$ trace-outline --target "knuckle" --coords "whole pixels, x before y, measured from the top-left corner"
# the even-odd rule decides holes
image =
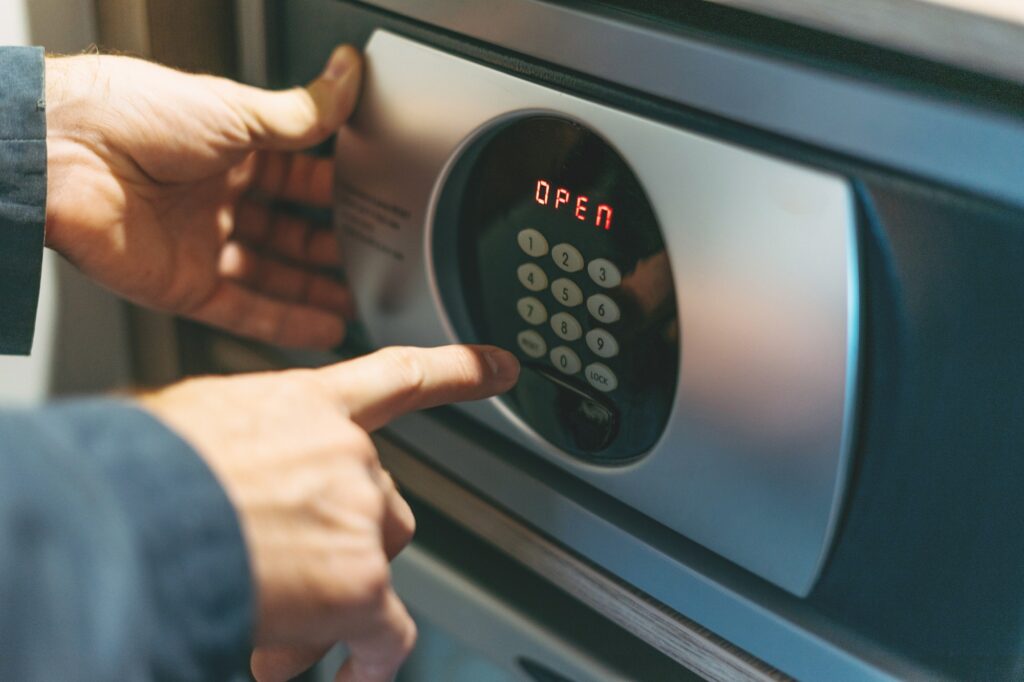
[[[426,380],[426,371],[416,349],[411,347],[393,347],[384,350],[386,360],[394,369],[400,378],[403,386],[410,396],[419,392]]]
[[[365,558],[353,577],[353,581],[357,594],[356,601],[361,608],[370,611],[376,611],[383,607],[391,586],[390,568],[386,559],[382,552],[376,552],[371,556]]]

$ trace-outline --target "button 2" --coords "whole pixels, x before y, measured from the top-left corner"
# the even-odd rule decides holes
[[[548,243],[545,237],[538,231],[532,228],[527,228],[520,231],[517,236],[517,242],[522,251],[528,255],[534,257],[545,256],[548,252]]]
[[[610,358],[616,356],[619,352],[619,345],[616,339],[611,333],[603,329],[597,328],[589,331],[586,335],[586,342],[591,351],[600,357],[605,358]]]
[[[543,323],[548,317],[547,310],[538,298],[528,296],[519,299],[517,302],[517,310],[521,317],[527,322],[535,325]]]
[[[579,356],[572,350],[565,346],[558,346],[551,351],[550,355],[550,359],[553,365],[560,371],[566,374],[574,374],[580,371],[582,365]]]
[[[609,392],[615,390],[618,385],[617,378],[610,368],[601,363],[594,363],[587,366],[585,372],[585,376],[588,382],[595,388],[603,392]]]
[[[582,335],[582,328],[579,322],[571,315],[565,312],[559,312],[552,316],[551,321],[551,326],[556,335],[567,341],[573,341],[579,339]]]
[[[558,267],[567,272],[577,272],[583,269],[584,263],[583,257],[579,250],[567,243],[561,243],[553,247],[551,254],[553,259]]]
[[[606,288],[618,287],[621,282],[621,274],[617,266],[607,259],[599,258],[590,262],[587,266],[588,273],[593,281],[600,286]]]
[[[612,323],[618,321],[620,317],[620,310],[616,303],[609,297],[603,294],[596,294],[589,297],[587,301],[587,308],[591,315],[602,323]],[[556,283],[562,280],[557,280]]]
[[[583,299],[583,294],[579,286],[572,281],[566,278],[559,278],[552,283],[551,290],[552,294],[558,302],[567,307],[573,307],[582,303]]]
[[[542,291],[547,287],[548,281],[546,274],[536,263],[524,263],[518,267],[517,272],[518,279],[523,286],[532,291]]]
[[[521,350],[530,357],[535,358],[539,358],[545,355],[547,348],[546,344],[543,338],[540,334],[533,330],[523,330],[517,336],[517,342]]]

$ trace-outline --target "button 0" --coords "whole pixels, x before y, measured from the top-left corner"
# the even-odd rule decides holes
[[[548,316],[547,311],[541,301],[534,297],[530,296],[521,298],[517,302],[517,310],[521,317],[527,322],[535,325],[540,324],[546,321]]]
[[[517,275],[520,282],[523,286],[532,291],[542,291],[547,287],[548,281],[546,274],[536,263],[526,263],[519,266],[517,270]]]
[[[594,363],[587,366],[585,372],[585,376],[588,382],[595,388],[603,392],[609,392],[615,390],[618,385],[617,378],[610,368],[601,363]]]
[[[621,274],[617,266],[607,259],[600,258],[592,261],[587,265],[588,273],[593,281],[600,286],[606,288],[618,287],[621,282]]]
[[[583,300],[583,294],[579,286],[572,281],[566,278],[560,278],[552,282],[551,291],[556,300],[563,305],[569,307],[573,307],[581,304]]]
[[[565,312],[560,312],[552,316],[551,321],[551,326],[556,335],[567,341],[573,341],[579,339],[582,335],[582,328],[579,322],[571,315]]]
[[[533,358],[539,358],[545,355],[547,348],[546,344],[543,338],[540,334],[533,330],[525,330],[518,333],[517,338],[517,342],[521,350],[527,355]]]
[[[527,228],[520,231],[517,236],[517,242],[522,251],[531,256],[536,257],[545,256],[548,252],[548,243],[546,239],[538,230],[531,228]]]
[[[608,330],[599,329],[593,329],[586,334],[586,342],[591,351],[600,357],[605,358],[610,358],[619,354],[619,345],[616,339]]]
[[[550,359],[552,363],[557,369],[566,374],[574,374],[580,371],[582,364],[578,355],[572,350],[565,346],[558,346],[551,351],[550,355]]]
[[[551,254],[553,259],[558,267],[567,272],[577,272],[583,269],[584,265],[584,260],[582,255],[578,249],[571,245],[566,243],[560,243],[552,248]]]
[[[591,315],[602,323],[610,323],[618,321],[620,317],[620,310],[616,303],[609,297],[603,294],[596,294],[589,297],[587,301],[587,308]]]

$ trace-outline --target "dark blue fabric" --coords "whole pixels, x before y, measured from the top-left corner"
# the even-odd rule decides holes
[[[254,617],[251,579],[242,535],[232,507],[213,475],[191,448],[151,416],[128,403],[98,400],[69,403],[39,410],[0,412],[0,680],[38,681],[109,680],[228,680],[245,678]]]
[[[17,47],[0,47],[0,354],[27,354],[31,350],[39,288],[44,238],[46,188],[46,132],[43,51],[39,48]]]

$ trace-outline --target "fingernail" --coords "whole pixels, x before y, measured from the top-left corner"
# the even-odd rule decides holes
[[[351,53],[349,49],[339,48],[334,51],[324,71],[323,77],[328,80],[338,80],[350,69],[352,65]]]
[[[501,350],[493,350],[485,352],[484,357],[493,375],[497,378],[503,381],[511,381],[518,377],[520,367],[517,358],[509,352]]]

